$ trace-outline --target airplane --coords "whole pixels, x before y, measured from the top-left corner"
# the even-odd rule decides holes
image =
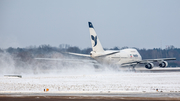
[[[159,63],[159,67],[164,68],[168,66],[168,60],[176,60],[176,58],[168,58],[150,59],[146,59],[142,60],[142,58],[138,51],[135,49],[131,48],[119,50],[104,50],[99,40],[99,38],[96,33],[92,23],[90,22],[88,22],[90,34],[90,36],[92,47],[92,52],[91,50],[90,55],[74,53],[69,52],[69,54],[81,56],[90,57],[95,60],[99,63],[101,64],[116,65],[124,67],[130,66],[134,68],[133,69],[138,65],[140,64],[144,64],[146,69],[152,69],[154,66],[153,62],[157,62]]]

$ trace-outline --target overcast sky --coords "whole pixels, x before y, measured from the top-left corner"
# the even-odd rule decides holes
[[[132,47],[151,49],[152,48],[166,48],[167,45],[173,45],[176,47],[180,48],[180,0],[125,0],[60,0],[0,0],[0,48],[15,47],[40,46],[39,45],[47,44],[58,47],[61,44],[68,44],[73,46],[77,46],[83,48],[91,47],[89,31],[88,25],[88,21],[92,22],[94,27],[103,47],[106,48],[112,48],[116,46],[121,47],[125,46]]]

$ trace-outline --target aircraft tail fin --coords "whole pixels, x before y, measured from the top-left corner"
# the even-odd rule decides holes
[[[95,52],[104,52],[104,50],[99,40],[99,38],[98,38],[93,26],[91,22],[88,22],[89,25],[90,35],[92,47],[92,50]]]

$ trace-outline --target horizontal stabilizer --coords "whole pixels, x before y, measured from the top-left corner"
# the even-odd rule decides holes
[[[104,57],[109,55],[113,55],[114,54],[119,53],[119,51],[115,52],[113,52],[111,53],[98,56],[95,57]]]
[[[75,59],[61,58],[35,58],[33,59],[39,60],[52,61],[58,61],[62,62],[75,63],[83,63],[84,65],[84,63],[88,64],[92,64],[97,63],[95,60],[83,59]]]
[[[70,54],[79,56],[90,57],[90,55],[85,54],[81,54],[68,52],[68,54]]]

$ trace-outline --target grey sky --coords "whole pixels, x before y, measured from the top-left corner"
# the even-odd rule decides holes
[[[91,47],[89,33],[88,25],[88,21],[91,21],[93,24],[103,47],[107,48],[111,48],[115,46],[122,47],[124,46],[142,48],[160,48],[162,42],[162,48],[165,48],[166,45],[173,45],[180,48],[180,0],[148,0],[135,0],[130,1],[128,0],[63,0],[0,0],[0,48],[15,47],[24,47],[32,45],[38,46],[44,44],[48,44],[52,46],[59,46],[59,44],[69,44],[73,46],[79,46],[80,48],[84,48]]]

